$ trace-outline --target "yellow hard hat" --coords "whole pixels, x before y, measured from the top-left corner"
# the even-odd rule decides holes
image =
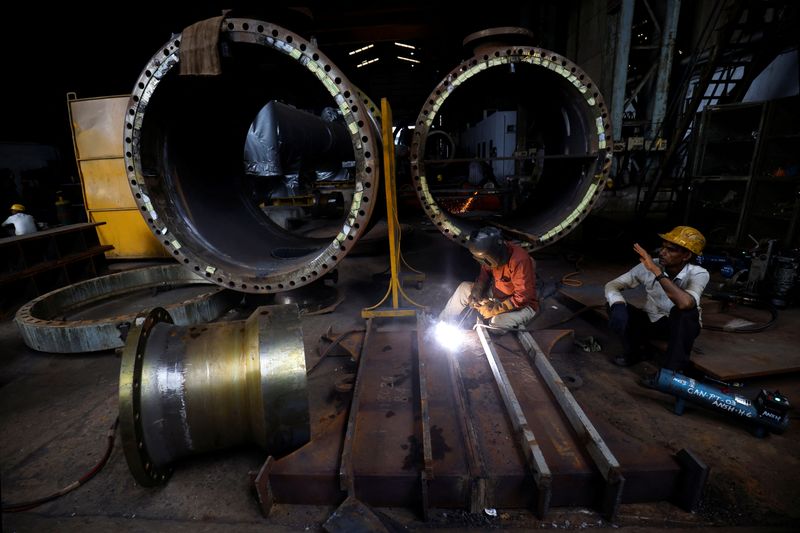
[[[25,212],[25,208],[24,205],[16,203],[11,206],[10,210],[15,211]]]
[[[696,255],[702,255],[702,251],[706,243],[705,237],[695,228],[687,226],[677,226],[669,232],[664,234],[658,234],[662,239],[687,249]]]

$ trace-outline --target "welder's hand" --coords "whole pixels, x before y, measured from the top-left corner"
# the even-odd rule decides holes
[[[609,320],[608,325],[611,330],[619,334],[624,334],[628,321],[628,312],[627,305],[622,302],[618,302],[609,307]]]
[[[469,303],[473,305],[481,305],[482,296],[484,291],[486,287],[485,284],[480,284],[476,282],[473,285],[469,295]]]
[[[502,302],[495,300],[489,300],[478,308],[479,313],[486,319],[491,318],[500,314],[507,311],[506,307]]]

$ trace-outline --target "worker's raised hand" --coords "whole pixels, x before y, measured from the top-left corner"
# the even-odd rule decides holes
[[[646,269],[655,274],[661,273],[661,268],[655,263],[653,259],[647,251],[636,242],[633,247],[635,252],[640,256],[640,263],[644,265]]]

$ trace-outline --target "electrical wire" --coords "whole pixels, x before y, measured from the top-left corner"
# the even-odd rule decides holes
[[[574,279],[571,277],[580,274],[580,271],[575,271],[565,275],[561,278],[560,283],[563,286],[577,288],[583,286],[583,282],[580,280]]]
[[[574,271],[563,276],[560,281],[560,285],[563,286],[577,288],[583,286],[583,282],[572,277],[580,274],[581,270],[579,265],[583,258],[582,254],[575,260],[574,265],[575,271]]]
[[[113,450],[116,432],[119,422],[119,417],[117,417],[107,433],[108,444],[105,453],[98,463],[89,471],[76,481],[50,495],[26,502],[15,503],[2,506],[2,513],[22,512],[33,509],[43,504],[54,500],[78,488],[87,482],[100,472],[107,462]]]

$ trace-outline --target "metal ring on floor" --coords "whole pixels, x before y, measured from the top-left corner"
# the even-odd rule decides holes
[[[140,309],[134,312],[95,319],[71,320],[66,318],[71,313],[146,289],[168,289],[190,285],[207,285],[209,289],[189,299],[163,306],[180,326],[209,322],[219,317],[241,299],[241,295],[214,285],[177,264],[166,264],[121,272],[88,280],[61,288],[36,298],[19,309],[16,314],[15,321],[26,345],[34,350],[57,353],[79,353],[112,349],[124,346],[127,333]],[[148,302],[144,302],[141,308],[148,308]]]

